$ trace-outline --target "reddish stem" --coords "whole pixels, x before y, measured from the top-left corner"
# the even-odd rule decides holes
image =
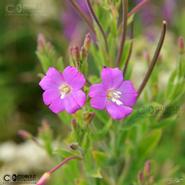
[[[56,166],[52,168],[52,169],[47,172],[51,174],[53,173],[65,164],[70,161],[74,159],[80,159],[80,157],[76,156],[72,156],[70,157],[69,157],[65,159],[60,163]]]
[[[147,72],[138,90],[138,97],[137,97],[138,99],[144,89],[151,75],[156,64],[158,60],[159,55],[163,45],[166,33],[166,29],[167,25],[166,21],[163,21],[163,28],[161,34],[160,39],[159,41],[156,49],[154,55],[150,64]]]
[[[91,4],[90,0],[86,0],[89,10],[90,13],[92,17],[96,23],[103,37],[105,43],[106,51],[109,52],[109,48],[106,34],[99,20],[98,19],[98,18],[95,13]]]
[[[138,12],[149,0],[144,0],[142,1],[135,6],[128,14],[128,18],[129,17],[134,14]]]
[[[124,46],[126,38],[127,28],[128,8],[128,0],[121,0],[123,1],[122,6],[123,12],[122,10],[123,14],[122,26],[122,30],[120,44],[116,60],[116,66],[120,67],[119,66],[122,58]]]
[[[83,12],[77,2],[73,0],[71,0],[69,1],[78,14],[83,18],[81,19],[85,19],[84,20],[89,27],[91,31],[95,34],[95,31],[92,23],[91,22],[91,21],[87,15]]]

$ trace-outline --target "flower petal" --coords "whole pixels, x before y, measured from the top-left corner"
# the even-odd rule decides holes
[[[136,103],[137,99],[137,94],[138,96],[137,92],[134,87],[131,81],[124,81],[121,85],[118,90],[120,90],[122,93],[121,97],[121,101],[127,106],[132,106]]]
[[[105,88],[115,88],[117,87],[122,83],[123,79],[123,75],[122,71],[117,68],[110,68],[106,67],[102,69],[101,75],[102,81]]]
[[[106,97],[104,96],[95,96],[91,98],[90,103],[92,107],[96,109],[101,110],[105,109],[106,101]]]
[[[78,104],[81,108],[85,103],[86,99],[86,95],[85,94],[82,90],[80,90],[73,92],[72,95],[77,103],[78,103]]]
[[[48,105],[52,103],[52,101],[56,100],[55,99],[60,97],[60,93],[59,90],[55,89],[50,89],[46,90],[43,94],[43,100],[45,105]]]
[[[117,105],[114,103],[110,101],[108,101],[106,105],[106,108],[108,112],[113,119],[119,120],[124,118],[129,115],[132,111],[132,108],[126,106],[120,105],[122,106]]]
[[[74,113],[81,108],[80,106],[72,94],[71,92],[71,94],[65,97],[64,99],[64,103],[65,109],[69,114],[73,114]]]
[[[45,90],[52,88],[58,88],[59,85],[63,82],[63,78],[61,73],[54,68],[52,67],[50,68],[49,68],[46,74],[42,79],[39,84],[42,89]]]
[[[58,98],[57,98],[53,101],[52,102],[49,107],[49,108],[52,112],[57,113],[64,111],[64,103],[62,99]]]
[[[69,66],[67,67],[66,67],[63,73],[64,78],[67,83],[72,86],[72,88],[77,90],[83,87],[85,83],[85,79],[83,75],[84,74],[82,74],[74,67]]]
[[[93,84],[92,86],[91,84],[89,95],[90,97],[99,96],[106,96],[106,91],[104,89],[102,84]]]

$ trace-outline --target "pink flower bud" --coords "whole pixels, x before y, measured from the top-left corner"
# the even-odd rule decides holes
[[[178,45],[180,53],[184,53],[184,39],[181,35],[178,39]]]
[[[78,46],[74,47],[74,54],[73,52],[74,56],[74,57],[76,61],[80,61],[80,50]]]
[[[70,48],[70,53],[73,59],[74,60],[78,62],[80,61],[80,50],[78,46],[74,46]]]
[[[71,122],[72,125],[74,129],[77,127],[77,123],[76,119],[72,119]]]
[[[147,176],[150,176],[151,170],[151,161],[149,160],[147,161],[146,162],[144,167],[144,171]]]
[[[86,59],[88,54],[86,49],[83,47],[82,47],[80,51],[81,58],[82,60]]]
[[[37,185],[45,185],[46,184],[50,177],[50,173],[47,172],[46,174],[45,172],[36,184]]]
[[[91,36],[89,32],[88,34],[86,34],[84,42],[84,48],[88,51],[90,47],[91,43]]]
[[[144,175],[142,171],[140,173],[139,171],[138,178],[138,179],[140,183],[143,183],[144,179]]]
[[[27,139],[31,139],[32,137],[32,135],[28,132],[24,130],[19,130],[17,134],[18,134],[18,137],[19,135],[22,139],[26,140]]]
[[[38,50],[42,50],[46,44],[46,41],[45,36],[41,33],[38,34],[37,42],[38,46]]]

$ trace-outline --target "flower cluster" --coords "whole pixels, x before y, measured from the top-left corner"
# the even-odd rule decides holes
[[[49,108],[52,112],[57,113],[61,112],[65,110],[70,114],[72,114],[83,107],[86,101],[86,95],[82,89],[84,86],[86,81],[84,75],[80,72],[74,67],[69,66],[64,69],[63,74],[51,66],[39,84],[44,91],[43,96],[43,100],[45,105],[49,106]],[[91,99],[90,102],[91,106],[95,109],[101,110],[106,109],[107,111],[113,119],[122,119],[127,116],[132,112],[132,108],[136,101],[137,97],[137,93],[131,81],[123,79],[123,75],[122,71],[117,68],[104,67],[101,73],[102,83],[98,84],[91,85],[89,94],[88,94]]]

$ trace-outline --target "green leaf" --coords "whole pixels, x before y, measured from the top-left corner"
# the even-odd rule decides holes
[[[143,158],[144,158],[154,150],[158,143],[161,137],[162,131],[161,129],[156,129],[154,130],[153,130],[144,137],[143,138],[140,143],[138,149],[138,155],[142,157]]]
[[[98,178],[102,178],[100,171],[95,162],[91,153],[90,154],[90,150],[88,153],[86,153],[84,160],[85,168],[86,172],[89,177]]]
[[[63,57],[59,57],[57,61],[56,62],[56,67],[59,71],[63,71],[64,67],[64,64]]]
[[[107,161],[107,159],[108,157],[106,153],[99,151],[96,150],[92,151],[92,153],[93,157],[96,162],[96,164],[100,167],[104,167]]]
[[[36,53],[38,58],[40,62],[44,72],[47,72],[48,69],[51,65],[52,67],[51,60],[48,58],[49,57],[40,52],[38,52]]]
[[[102,123],[106,124],[108,122],[109,118],[106,112],[104,111],[95,110],[96,115],[97,117]]]
[[[159,104],[160,103],[153,102],[153,103],[143,106],[144,107],[137,105],[139,106],[135,107],[133,113],[126,119],[124,124],[127,125],[131,125],[137,122],[138,122],[138,120],[146,119],[146,117],[156,117],[162,110],[163,112],[163,105]]]
[[[58,69],[59,70],[63,70],[64,68],[64,64],[63,59],[62,57],[58,57],[58,56],[55,50],[52,45],[49,42],[47,43],[43,46],[43,48],[37,50],[36,54],[40,62],[44,72],[48,72],[47,71],[49,67],[54,67]]]
[[[75,155],[75,153],[74,153],[68,149],[63,147],[61,148],[57,148],[54,152],[55,155],[60,157],[62,160],[66,158],[72,156],[70,155]]]
[[[175,116],[171,117],[166,117],[168,118],[163,119],[153,126],[151,127],[154,128],[163,128],[175,123],[177,118],[176,114]]]
[[[58,114],[59,117],[64,124],[70,124],[71,120],[71,116],[67,113],[66,112],[62,112]]]
[[[88,185],[85,179],[81,178],[79,179],[77,179],[75,185]]]

